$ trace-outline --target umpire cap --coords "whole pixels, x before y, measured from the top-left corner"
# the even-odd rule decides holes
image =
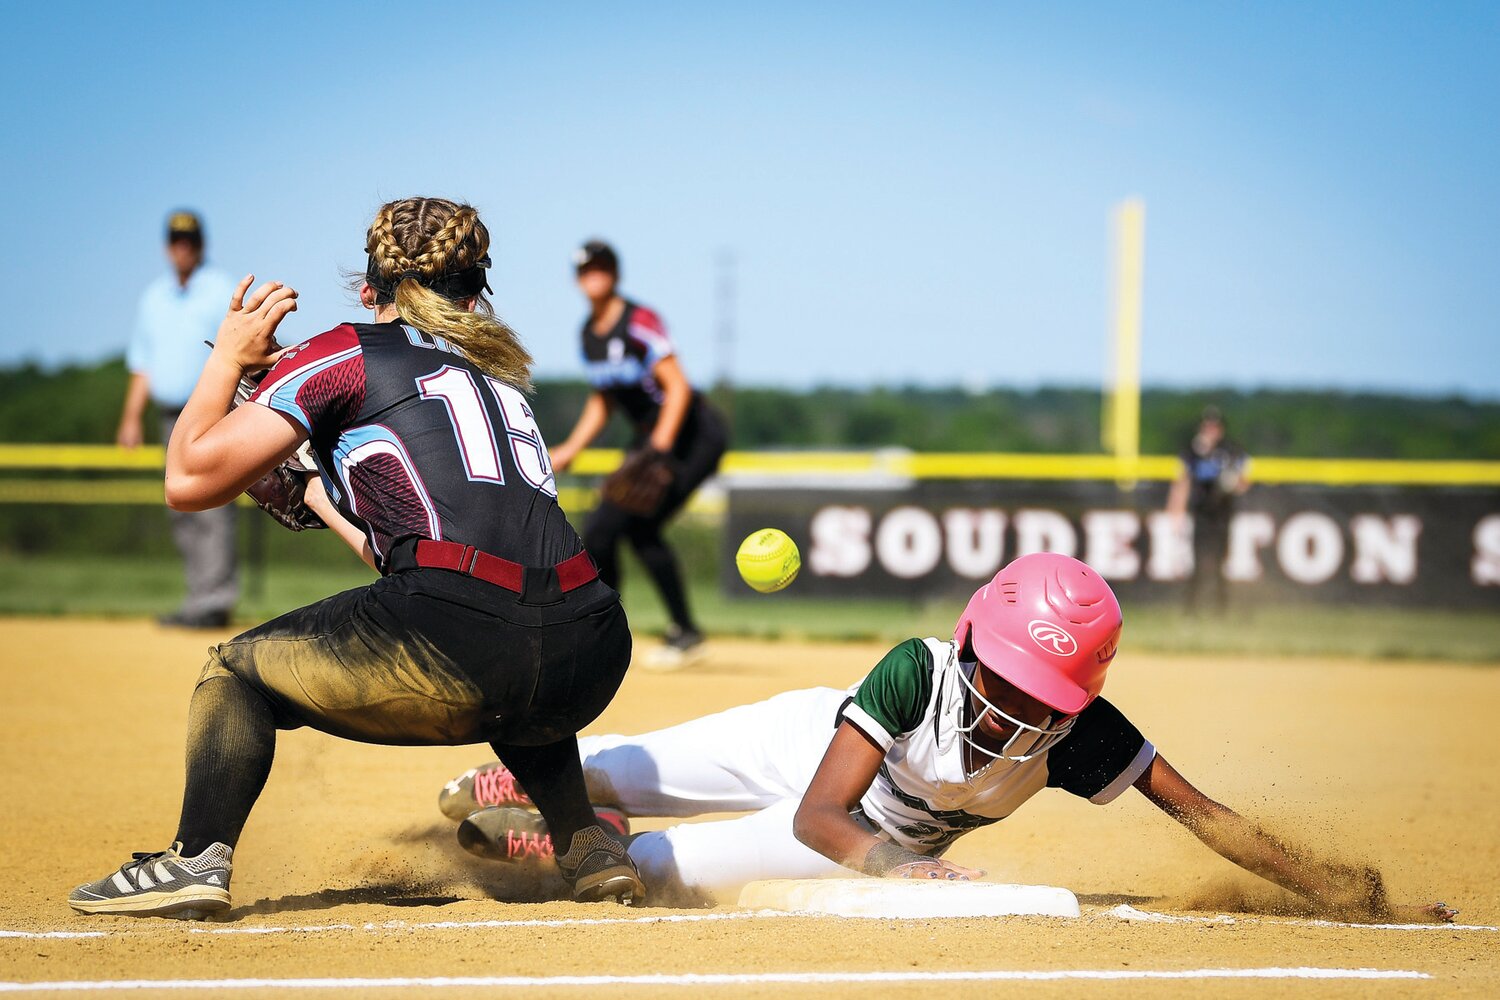
[[[181,240],[190,242],[201,247],[204,241],[202,221],[199,216],[192,211],[180,210],[172,213],[168,218],[166,237],[168,244]]]

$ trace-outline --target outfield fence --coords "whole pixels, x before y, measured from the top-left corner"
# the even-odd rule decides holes
[[[1175,456],[1151,455],[1125,460],[1101,454],[918,453],[896,449],[875,451],[731,451],[724,457],[720,479],[789,480],[824,479],[1090,481],[1138,482],[1169,481],[1177,476],[1181,464]],[[0,503],[155,504],[163,502],[159,472],[165,462],[161,445],[127,450],[110,445],[0,444]],[[1346,486],[1500,486],[1500,461],[1431,461],[1262,457],[1254,460],[1253,471],[1256,483]],[[594,449],[582,452],[568,472],[576,478],[599,477],[613,470],[623,458],[620,450]]]
[[[803,552],[804,568],[796,597],[913,597],[965,592],[1015,555],[1045,548],[1086,559],[1132,600],[1169,599],[1182,591],[1194,558],[1182,525],[1163,511],[1169,482],[1180,473],[1175,456],[1149,455],[1123,459],[1103,454],[920,453],[888,448],[874,451],[740,451],[727,453],[717,478],[696,494],[688,510],[699,540],[689,571],[711,579],[716,570],[724,593],[742,593],[731,558],[738,539],[761,526],[777,526],[790,533]],[[1500,462],[1276,458],[1256,458],[1251,469],[1255,486],[1240,502],[1231,526],[1223,577],[1243,596],[1255,599],[1495,608],[1500,605]],[[125,554],[146,551],[145,535],[161,531],[145,508],[163,504],[161,447],[125,449],[104,445],[0,444],[0,546],[38,553],[73,551]],[[595,505],[599,480],[620,464],[620,450],[585,450],[559,482],[563,508],[576,516]],[[318,546],[270,529],[264,517],[246,520],[253,562],[317,559]],[[84,516],[78,508],[92,505],[100,512]]]

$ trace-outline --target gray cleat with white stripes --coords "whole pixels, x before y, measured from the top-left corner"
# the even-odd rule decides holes
[[[216,842],[192,859],[181,857],[181,843],[174,843],[169,850],[152,853],[134,853],[131,860],[110,876],[78,887],[69,894],[69,906],[82,913],[139,916],[157,916],[181,919],[203,919],[230,906],[229,886],[233,848]]]

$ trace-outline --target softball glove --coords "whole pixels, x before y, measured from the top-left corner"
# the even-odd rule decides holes
[[[629,514],[640,517],[651,517],[659,511],[674,478],[671,456],[648,446],[629,454],[619,468],[604,481],[601,490],[603,499]]]
[[[304,499],[308,475],[317,475],[317,468],[309,443],[305,442],[287,460],[272,469],[246,489],[245,493],[263,510],[279,523],[290,530],[298,531],[328,527],[323,520],[306,505]],[[231,408],[237,407],[249,399],[266,373],[262,372],[241,377]]]

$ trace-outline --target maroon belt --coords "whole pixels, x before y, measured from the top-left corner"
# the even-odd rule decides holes
[[[518,594],[522,593],[527,569],[523,565],[456,542],[420,540],[415,545],[414,557],[418,566],[455,571],[482,580]],[[598,570],[585,550],[554,566],[561,591],[567,593],[598,578]]]

